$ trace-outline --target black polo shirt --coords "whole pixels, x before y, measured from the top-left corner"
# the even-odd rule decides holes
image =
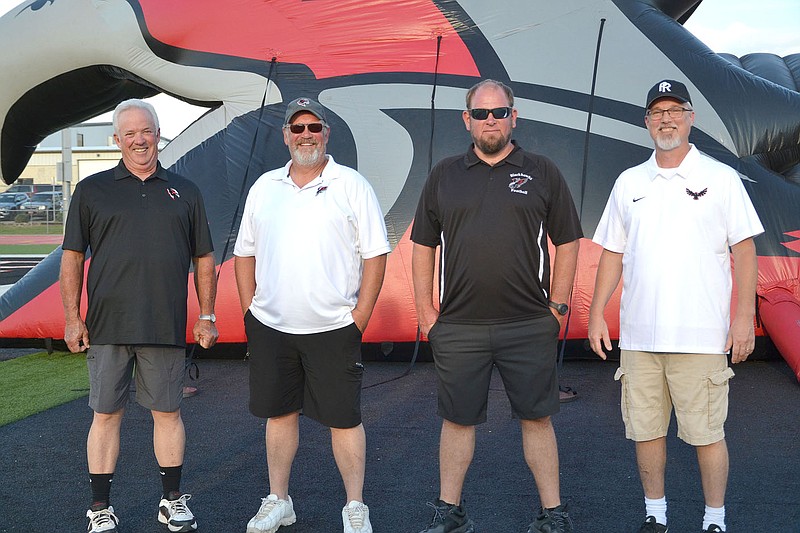
[[[159,164],[154,174],[144,181],[132,175],[121,161],[117,167],[91,176],[79,182],[72,197],[65,232],[63,249],[84,252],[90,247],[91,257],[87,280],[88,306],[86,321],[91,344],[152,344],[185,346],[187,319],[187,295],[188,275],[192,259],[214,251],[201,192],[194,183],[165,169]]]
[[[493,167],[480,160],[471,147],[466,154],[444,159],[434,167],[423,189],[414,220],[411,238],[417,244],[432,247],[440,246],[440,273],[441,321],[470,324],[509,322],[544,316],[550,312],[547,302],[550,289],[550,263],[547,235],[556,246],[582,238],[581,225],[570,193],[562,174],[550,159],[524,151],[515,145],[514,151]]]

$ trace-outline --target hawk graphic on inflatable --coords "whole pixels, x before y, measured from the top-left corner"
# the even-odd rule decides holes
[[[782,58],[764,53],[739,58],[715,54],[681,27],[700,0],[508,0],[494,3],[481,0],[314,0],[244,0],[234,3],[207,0],[37,0],[21,4],[0,19],[1,70],[5,77],[0,92],[0,177],[9,185],[19,176],[37,144],[47,135],[110,110],[122,99],[166,93],[210,110],[164,148],[160,161],[201,186],[209,213],[220,278],[217,312],[221,343],[239,343],[245,340],[230,257],[246,192],[261,172],[281,166],[288,159],[279,130],[287,101],[307,94],[327,107],[334,134],[329,150],[339,162],[356,168],[370,180],[380,200],[393,247],[384,287],[364,341],[414,341],[417,326],[411,290],[409,228],[418,196],[431,164],[468,147],[469,138],[460,120],[466,89],[487,76],[505,82],[514,89],[519,117],[514,137],[522,147],[551,157],[565,174],[587,235],[592,235],[616,176],[623,170],[648,158],[652,145],[644,125],[643,95],[656,79],[683,79],[689,87],[698,117],[690,139],[701,151],[737,169],[767,231],[756,239],[759,261],[757,334],[769,336],[800,377],[800,150],[800,54]],[[63,322],[57,277],[60,254],[58,249],[0,297],[0,338],[62,338]],[[569,338],[584,338],[600,248],[584,238],[572,298]],[[618,320],[608,311],[612,330]]]

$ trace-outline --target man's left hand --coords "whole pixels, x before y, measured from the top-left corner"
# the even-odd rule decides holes
[[[728,334],[725,351],[731,351],[731,363],[738,363],[746,360],[753,351],[755,346],[755,342],[754,327],[752,319],[746,320],[734,319]]]

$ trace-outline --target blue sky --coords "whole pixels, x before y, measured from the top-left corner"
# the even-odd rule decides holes
[[[768,52],[783,56],[800,52],[800,0],[704,0],[686,24],[685,27],[714,51],[718,53],[731,53],[737,56],[755,52]]]

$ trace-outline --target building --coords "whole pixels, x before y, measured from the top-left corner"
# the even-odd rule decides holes
[[[113,126],[111,122],[98,122],[96,123],[83,123],[68,129],[71,139],[72,165],[71,180],[73,189],[79,180],[98,172],[114,167],[122,156],[113,139]],[[11,187],[15,185],[48,185],[59,189],[63,182],[59,168],[63,158],[62,139],[62,131],[47,136],[37,147],[31,159],[20,176]],[[161,139],[160,148],[166,145],[169,140]]]

